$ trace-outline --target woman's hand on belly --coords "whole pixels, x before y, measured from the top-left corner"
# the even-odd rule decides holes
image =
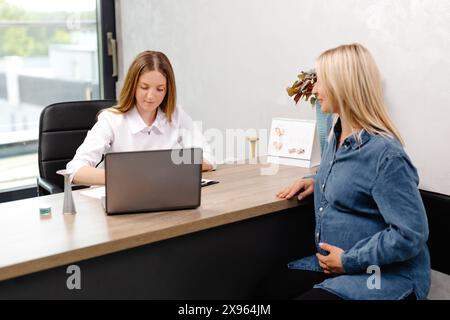
[[[325,274],[329,274],[333,273],[340,274],[345,273],[345,271],[342,264],[341,257],[344,252],[344,250],[338,247],[334,246],[324,243],[320,243],[319,245],[321,249],[330,252],[327,256],[317,253],[316,256],[318,258],[319,264],[323,269]]]

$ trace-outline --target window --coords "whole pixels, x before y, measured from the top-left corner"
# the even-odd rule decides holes
[[[114,20],[114,1],[80,0],[0,0],[0,179],[0,192],[20,188],[35,186],[38,173],[37,151],[39,118],[41,110],[47,105],[58,102],[77,100],[86,100],[115,97],[115,79],[111,71],[112,58],[108,56],[106,45],[102,45],[108,31],[111,39],[115,35]],[[112,26],[111,30],[104,30],[104,25]]]

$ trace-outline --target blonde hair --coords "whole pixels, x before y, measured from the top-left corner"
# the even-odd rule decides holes
[[[404,144],[400,134],[396,128],[387,112],[384,100],[380,74],[374,59],[368,50],[364,46],[357,44],[342,45],[328,50],[321,54],[316,62],[316,67],[317,75],[326,96],[327,95],[335,111],[339,113],[340,117],[350,125],[352,129],[361,128],[365,130],[372,135],[379,135],[391,138],[395,137],[402,145]],[[360,131],[356,138],[360,144],[362,131]],[[338,117],[336,115],[333,125],[336,123]]]
[[[174,72],[170,62],[166,55],[160,52],[154,51],[144,51],[137,56],[130,65],[119,96],[119,100],[117,105],[107,110],[123,113],[127,112],[135,105],[136,101],[135,94],[140,76],[145,73],[151,71],[158,71],[166,78],[167,84],[167,91],[163,101],[159,107],[166,115],[169,122],[171,122],[173,112],[174,112],[176,104],[176,89]]]

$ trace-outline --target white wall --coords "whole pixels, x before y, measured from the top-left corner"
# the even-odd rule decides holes
[[[450,195],[450,49],[450,0],[313,0],[116,0],[118,11],[118,36],[120,52],[120,80],[136,53],[145,50],[158,50],[166,53],[174,64],[179,92],[179,101],[194,119],[203,121],[204,129],[215,128],[222,130],[229,128],[268,128],[272,117],[312,118],[314,114],[308,104],[294,106],[285,92],[285,87],[293,81],[298,71],[312,67],[317,56],[326,49],[345,43],[360,42],[373,53],[381,71],[390,112],[406,141],[407,149],[421,176],[421,188]]]

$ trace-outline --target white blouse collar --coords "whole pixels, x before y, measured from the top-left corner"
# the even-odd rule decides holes
[[[135,134],[144,130],[155,127],[163,134],[164,134],[168,122],[164,112],[158,107],[157,111],[157,115],[154,121],[151,126],[148,126],[141,117],[137,110],[135,106],[126,113],[126,118],[130,127],[131,133]]]

